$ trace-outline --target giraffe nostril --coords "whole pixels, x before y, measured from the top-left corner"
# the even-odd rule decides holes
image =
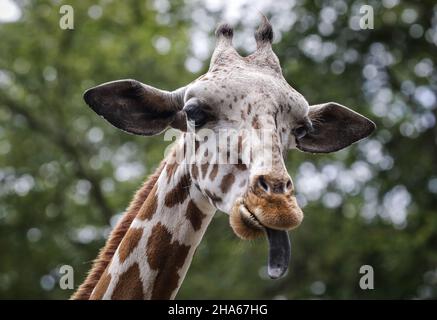
[[[265,191],[267,192],[269,191],[269,187],[264,177],[265,176],[259,176],[258,179],[258,183],[261,188]]]
[[[290,180],[289,178],[286,184],[286,190],[290,189],[292,186],[291,178]]]
[[[291,189],[293,188],[293,184],[290,178],[282,177],[274,177],[266,175],[260,175],[256,178],[255,182],[262,191],[271,194],[281,194],[286,193]]]

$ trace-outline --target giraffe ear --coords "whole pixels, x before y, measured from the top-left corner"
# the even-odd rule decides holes
[[[95,112],[116,127],[129,133],[148,136],[158,134],[164,130],[170,125],[181,130],[185,124],[182,112],[179,112],[183,107],[185,89],[184,87],[172,92],[161,90],[144,84],[138,81],[128,79],[105,83],[90,89],[84,93],[84,100]]]
[[[307,133],[301,138],[296,137],[296,144],[297,148],[303,151],[315,153],[327,153],[340,150],[350,145],[355,142],[369,136],[375,130],[376,126],[372,121],[358,113],[344,106],[333,102],[311,106],[308,114],[313,126],[313,130]]]

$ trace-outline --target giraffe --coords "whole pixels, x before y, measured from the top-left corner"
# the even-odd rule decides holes
[[[284,79],[278,59],[272,49],[273,29],[265,16],[255,33],[257,49],[251,54],[242,58],[232,46],[233,30],[229,24],[221,24],[216,30],[216,46],[212,55],[208,72],[186,86],[173,91],[164,91],[131,79],[108,82],[88,90],[84,93],[84,100],[95,112],[117,128],[132,134],[149,136],[158,134],[170,127],[178,132],[179,136],[155,172],[137,192],[123,217],[114,229],[84,282],[74,294],[72,299],[174,299],[182,283],[197,248],[215,212],[219,210],[229,215],[231,229],[242,239],[254,239],[266,234],[269,244],[268,275],[274,279],[283,276],[288,267],[290,256],[290,243],[288,231],[298,227],[303,219],[303,213],[296,200],[294,186],[285,165],[288,149],[314,153],[328,153],[342,149],[370,135],[376,127],[372,121],[350,109],[335,102],[312,105]],[[218,135],[222,132],[234,132],[218,144],[225,148],[217,148],[217,141],[205,132]],[[231,151],[236,151],[236,156],[230,161]]]

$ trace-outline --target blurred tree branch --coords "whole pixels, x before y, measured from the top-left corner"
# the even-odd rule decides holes
[[[56,146],[62,150],[73,161],[75,173],[78,178],[88,180],[91,185],[91,195],[95,202],[98,206],[105,222],[109,224],[110,219],[112,216],[112,212],[105,198],[99,183],[100,178],[88,170],[84,164],[79,151],[80,146],[72,144],[64,133],[58,130],[52,128],[38,119],[30,112],[20,104],[3,94],[0,97],[0,102],[8,108],[13,114],[17,114],[23,116],[26,120],[29,126],[33,131],[38,133],[47,140],[54,142]]]

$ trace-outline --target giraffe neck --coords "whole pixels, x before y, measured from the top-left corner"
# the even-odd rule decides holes
[[[107,267],[101,276],[91,294],[90,299],[173,299],[177,292],[185,276],[192,259],[193,255],[207,228],[216,209],[211,205],[191,182],[188,165],[171,163],[167,162],[158,179],[136,215]]]

